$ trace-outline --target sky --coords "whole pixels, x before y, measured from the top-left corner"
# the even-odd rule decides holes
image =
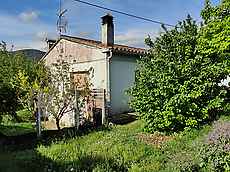
[[[56,39],[58,34],[56,25],[57,21],[57,15],[59,7],[59,0],[0,0],[0,41],[3,40],[14,50],[31,48],[45,51],[46,47],[45,38]],[[85,0],[88,2],[133,14],[155,20],[174,25],[179,21],[185,19],[189,13],[197,22],[201,22],[200,12],[204,4],[204,0],[125,0]],[[63,0],[63,9],[67,9],[67,12],[65,16],[68,22],[67,35],[75,36],[92,39],[100,40],[100,33],[101,17],[109,12],[82,4],[72,0]],[[153,38],[160,34],[162,30],[160,25],[140,20],[119,14],[115,13],[111,13],[114,17],[115,31],[115,42],[121,44],[138,47],[144,47],[144,39],[149,35]],[[217,3],[217,0],[213,3]]]

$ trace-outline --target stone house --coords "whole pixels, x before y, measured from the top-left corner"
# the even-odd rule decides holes
[[[106,103],[109,108],[109,115],[119,114],[131,110],[128,104],[129,98],[124,92],[133,84],[135,77],[135,70],[138,58],[146,53],[146,49],[131,47],[124,45],[119,45],[114,43],[114,28],[113,17],[109,14],[102,17],[101,32],[101,41],[92,40],[76,37],[63,35],[56,41],[49,40],[48,43],[49,48],[48,52],[44,55],[43,59],[47,66],[61,59],[69,63],[70,65],[70,72],[77,77],[85,77],[89,78],[92,85],[92,89],[106,89]]]

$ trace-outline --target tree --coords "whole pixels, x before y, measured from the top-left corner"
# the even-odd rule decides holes
[[[223,48],[230,45],[224,42],[229,39],[225,37],[222,43],[212,42],[214,47],[207,46],[212,37],[218,39],[212,32],[212,29],[208,27],[210,20],[214,23],[215,19],[212,15],[205,15],[207,25],[204,25],[199,31],[197,26],[190,16],[184,21],[179,23],[176,28],[169,31],[165,30],[154,42],[149,38],[145,41],[151,48],[148,55],[140,59],[136,73],[136,81],[134,86],[129,91],[132,97],[131,106],[138,112],[145,122],[145,131],[152,132],[156,130],[169,132],[172,131],[182,130],[187,127],[196,127],[208,121],[211,117],[213,111],[224,106],[223,98],[227,92],[219,84],[221,80],[226,78],[229,73],[229,57],[219,54],[221,50],[215,50],[216,53],[213,54],[215,48],[225,49],[229,54],[229,48]],[[229,33],[229,30],[225,27],[222,33]],[[202,34],[208,30],[211,32],[209,34]],[[220,30],[216,30],[216,34],[220,34]],[[214,11],[207,7],[208,11]]]
[[[208,105],[210,106],[217,106],[217,103],[223,109],[230,105],[222,102],[224,100],[217,96],[220,91],[220,87],[216,86],[218,82],[219,84],[222,80],[226,79],[230,72],[230,24],[229,26],[230,20],[230,0],[222,0],[219,5],[213,7],[209,0],[206,0],[205,7],[202,11],[201,15],[204,21],[204,24],[200,30],[198,38],[198,45],[197,50],[200,55],[204,57],[207,68],[205,69],[208,71],[204,77],[204,79],[209,80],[208,84],[213,85],[210,89],[214,94],[210,95],[217,98],[213,100],[214,101]],[[225,92],[230,89],[226,87],[226,90],[221,91]]]
[[[197,95],[188,95],[185,93],[186,89],[192,82],[190,82],[191,76],[198,72],[195,66],[197,62],[195,58],[196,54],[195,47],[196,49],[197,26],[189,15],[186,20],[178,24],[177,28],[167,31],[159,37],[153,42],[149,39],[145,40],[151,47],[150,54],[139,61],[138,69],[136,73],[136,82],[134,87],[130,91],[133,98],[131,102],[132,107],[137,111],[146,122],[146,126],[145,129],[150,132],[157,130],[162,130],[166,131],[177,130],[189,125],[193,125],[193,115],[195,118],[195,105],[192,97]],[[194,106],[191,110],[190,104]],[[201,119],[204,118],[202,115]]]
[[[60,130],[60,122],[63,117],[64,116],[69,113],[73,111],[74,111],[75,125],[78,129],[80,118],[79,120],[80,112],[82,114],[86,112],[81,111],[83,107],[84,106],[90,101],[91,97],[91,89],[92,83],[87,79],[90,79],[86,77],[80,78],[74,78],[74,75],[70,72],[70,68],[68,63],[61,60],[56,63],[52,64],[50,68],[51,71],[50,80],[47,92],[43,95],[43,102],[45,99],[47,106],[47,110],[50,115],[52,115],[55,119],[58,130]]]
[[[73,90],[70,74],[69,68],[69,64],[65,62],[60,62],[56,64],[54,64],[51,68],[51,82],[49,83],[48,94],[46,95],[46,99],[49,99],[50,103],[48,109],[47,107],[47,111],[55,118],[58,130],[60,130],[60,121],[64,115],[74,110],[74,88]]]
[[[25,108],[32,112],[33,110],[33,94],[35,90],[39,87],[43,88],[47,85],[48,81],[48,77],[46,69],[44,65],[40,62],[36,62],[28,59],[21,54],[16,54],[12,52],[7,51],[6,45],[5,41],[0,44],[0,102],[0,115],[7,114],[11,114],[18,122],[22,121],[18,118],[16,111],[20,109]]]
[[[17,98],[20,103],[23,107],[25,109],[26,109],[33,114],[34,118],[38,115],[38,108],[42,110],[42,109],[46,110],[50,102],[49,101],[45,96],[47,95],[48,91],[48,87],[50,79],[50,75],[49,71],[42,62],[37,62],[33,63],[33,69],[30,73],[30,77],[24,70],[22,72],[20,69],[13,79],[11,83],[12,85],[15,89],[17,93]],[[40,100],[39,102],[41,107],[37,107],[37,101]],[[43,115],[46,116],[46,114]],[[32,77],[33,79],[30,78]]]
[[[198,42],[198,50],[202,56],[207,56],[213,61],[215,61],[215,63],[219,63],[223,64],[228,65],[230,54],[230,24],[229,26],[230,20],[230,1],[228,0],[222,0],[222,2],[217,6],[211,6],[210,0],[206,0],[206,4],[204,9],[202,10],[201,15],[203,17],[205,25],[202,27],[199,33]],[[225,71],[225,77],[227,72],[229,71]],[[226,67],[222,68],[226,70]]]
[[[26,59],[22,56],[17,54],[11,54],[13,53],[7,51],[6,44],[7,43],[4,42],[0,43],[0,102],[0,115],[9,114],[13,116],[19,123],[21,121],[20,120],[17,115],[16,111],[20,108],[20,104],[17,98],[17,93],[16,89],[12,86],[11,82],[18,71],[21,69],[27,68],[28,63]]]
[[[14,76],[12,82],[11,80],[11,84],[16,90],[17,94],[17,98],[20,103],[23,107],[25,109],[26,109],[32,113],[33,111],[34,113],[33,99],[36,97],[34,96],[47,91],[49,83],[50,79],[50,73],[48,69],[43,63],[44,62],[34,62],[32,63],[31,64],[31,68],[28,73],[25,69],[23,70],[19,70],[15,76]]]

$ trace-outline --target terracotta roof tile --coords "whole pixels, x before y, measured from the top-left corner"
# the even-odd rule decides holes
[[[65,35],[63,35],[62,34],[61,39],[65,39],[74,42],[91,46],[94,46],[100,48],[108,48],[112,50],[112,51],[116,53],[133,54],[138,55],[142,55],[147,53],[147,50],[142,48],[137,48],[124,45],[115,44],[111,46],[107,46],[99,41],[87,39],[76,37],[69,36]]]

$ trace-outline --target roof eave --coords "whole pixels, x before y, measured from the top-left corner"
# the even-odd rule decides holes
[[[112,50],[113,54],[120,55],[132,56],[139,57],[145,55],[145,53],[135,52],[124,51],[118,50]]]

